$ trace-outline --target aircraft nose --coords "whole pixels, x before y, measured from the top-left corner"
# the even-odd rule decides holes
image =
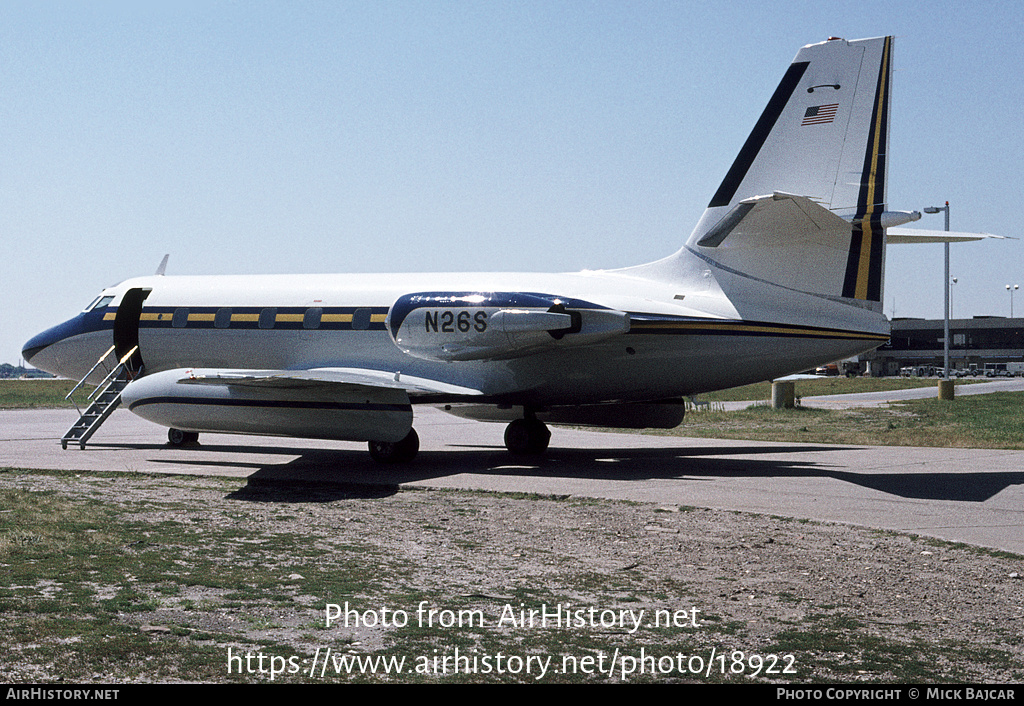
[[[62,339],[55,334],[57,326],[38,334],[30,339],[23,347],[22,356],[26,363],[31,364],[32,360],[42,351]]]
[[[110,325],[103,322],[102,315],[91,315],[84,313],[39,333],[24,344],[22,354],[26,362],[41,370],[66,377],[81,377],[96,360],[102,351],[111,345]]]

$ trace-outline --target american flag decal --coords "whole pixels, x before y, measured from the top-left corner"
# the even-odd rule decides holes
[[[803,126],[810,125],[830,123],[835,119],[839,104],[827,104],[824,105],[808,107],[805,112],[801,125]]]

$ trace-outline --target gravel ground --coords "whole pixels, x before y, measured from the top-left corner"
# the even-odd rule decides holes
[[[242,486],[211,478],[0,473],[0,487],[53,491],[76,502],[100,503],[136,535],[122,539],[123,571],[155,604],[119,613],[118,620],[170,645],[255,651],[298,659],[305,675],[311,659],[326,646],[349,655],[406,655],[410,660],[453,653],[552,657],[543,681],[695,681],[747,679],[795,682],[959,682],[1012,683],[1024,680],[1024,569],[1021,557],[889,532],[724,511],[595,500],[393,488]],[[16,645],[0,671],[0,681],[50,681],[61,677],[60,668],[33,662],[32,651]],[[410,626],[324,626],[326,604],[346,604],[378,623],[385,609],[405,612]],[[182,572],[177,590],[167,590],[166,581],[147,580],[140,561],[162,550]],[[253,591],[246,594],[188,574],[206,565],[251,576]],[[424,604],[439,624],[459,610],[479,611],[486,625],[466,629],[436,624],[423,631],[417,611]],[[523,624],[521,611],[545,607],[577,611],[574,626]],[[107,681],[211,680],[209,676],[142,670],[101,675]],[[492,671],[461,678],[472,681],[536,681],[537,671],[512,661],[500,675]],[[569,676],[563,668],[565,656],[589,656],[606,667],[603,673]],[[638,675],[622,657],[656,655],[655,674]],[[670,630],[651,625],[658,609],[675,615],[678,625]],[[697,662],[673,660],[679,653],[716,666],[708,673],[692,674]],[[795,672],[766,673],[770,653]],[[36,586],[60,594],[60,575]],[[95,587],[97,598],[116,593],[117,587]],[[376,673],[369,681],[406,681]],[[639,628],[631,623],[644,610]]]

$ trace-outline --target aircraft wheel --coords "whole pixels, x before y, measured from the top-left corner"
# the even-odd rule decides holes
[[[551,435],[550,431],[544,423],[535,419],[519,419],[511,422],[506,429],[504,436],[506,448],[512,453],[518,455],[539,455],[544,453],[548,446]]]
[[[402,463],[407,463],[412,461],[418,453],[419,445],[418,434],[411,428],[406,437],[398,442],[368,441],[369,452],[374,461],[387,464]]]
[[[199,436],[198,432],[188,432],[173,428],[170,428],[167,435],[169,444],[177,447],[189,445],[194,445],[198,443]]]

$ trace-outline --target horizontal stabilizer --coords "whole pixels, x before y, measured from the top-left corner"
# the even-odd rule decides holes
[[[743,200],[728,212],[697,244],[703,247],[719,247],[727,237],[776,241],[792,243],[804,238],[816,236],[829,232],[836,236],[848,236],[850,229],[849,223],[805,197],[777,192],[769,196],[758,196]]]
[[[769,196],[758,196],[745,199],[732,208],[697,244],[696,250],[735,272],[757,280],[775,283],[783,287],[801,292],[838,296],[842,290],[853,228],[849,222],[806,197],[777,192]]]
[[[1002,236],[984,233],[974,233],[938,230],[932,230],[908,228],[890,228],[886,230],[887,244],[935,243],[946,242],[964,242],[988,239],[1016,239]]]

